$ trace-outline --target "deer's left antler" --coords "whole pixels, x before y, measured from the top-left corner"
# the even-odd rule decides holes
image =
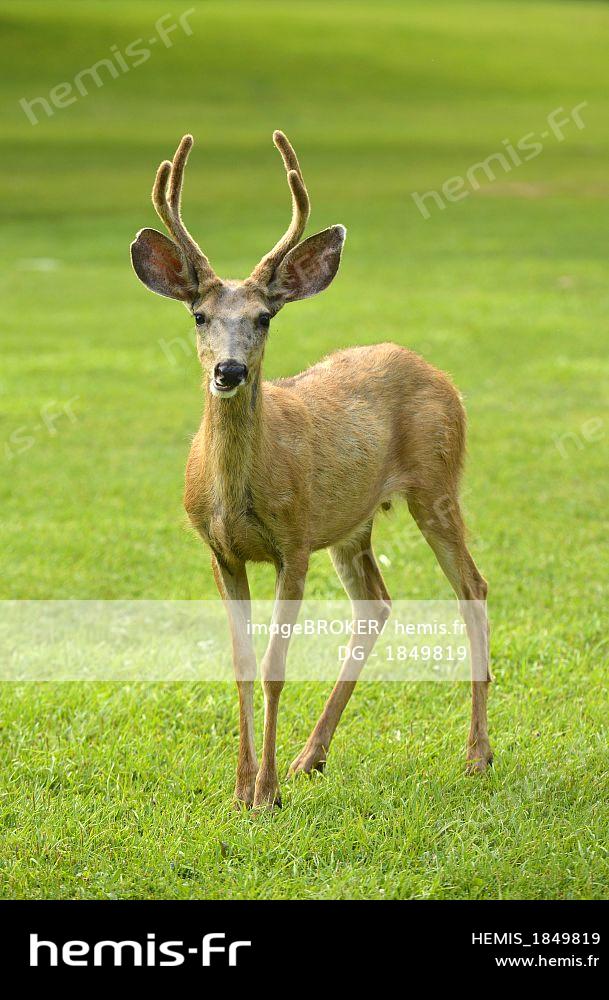
[[[287,178],[292,196],[292,219],[286,232],[269,253],[261,260],[252,273],[251,278],[256,281],[263,282],[269,281],[278,265],[288,252],[298,244],[303,234],[310,213],[310,203],[308,194],[297,157],[293,148],[284,133],[278,130],[273,133],[273,140],[275,145],[281,153],[287,173]]]

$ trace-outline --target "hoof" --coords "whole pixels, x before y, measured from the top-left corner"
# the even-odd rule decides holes
[[[271,780],[265,780],[257,782],[253,802],[253,810],[258,811],[269,810],[281,808],[282,803],[279,785],[275,775]]]
[[[493,763],[493,754],[490,747],[485,751],[482,751],[476,748],[469,751],[466,767],[466,774],[470,776],[484,773]]]
[[[271,799],[264,798],[259,801],[255,799],[252,807],[253,813],[260,813],[272,811],[282,808],[282,801],[281,797],[278,793]]]
[[[255,775],[249,780],[240,780],[236,783],[233,799],[234,808],[239,811],[251,808],[253,804],[255,795]]]
[[[252,808],[253,802],[253,797],[245,799],[235,795],[233,799],[233,809],[238,812],[243,812],[248,810]]]
[[[288,777],[293,777],[299,774],[305,774],[310,776],[313,771],[323,773],[327,760],[327,756],[325,748],[318,743],[312,747],[306,746],[303,750],[291,764],[288,773]]]

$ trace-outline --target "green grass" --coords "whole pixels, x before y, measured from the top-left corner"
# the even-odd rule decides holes
[[[282,230],[288,214],[287,190],[270,132],[280,126],[296,143],[313,201],[312,231],[340,221],[350,229],[341,274],[325,295],[287,308],[274,325],[265,365],[268,376],[293,373],[337,347],[392,338],[451,372],[466,397],[470,426],[464,497],[474,555],[490,584],[495,683],[489,704],[496,768],[479,782],[462,776],[469,703],[465,685],[361,684],[339,730],[325,777],[284,787],[284,810],[258,819],[230,808],[237,735],[236,698],[230,685],[3,684],[1,691],[0,863],[2,895],[10,897],[604,897],[608,896],[607,635],[608,440],[607,277],[609,123],[608,8],[600,3],[193,3],[192,37],[176,31],[172,49],[157,45],[149,60],[32,127],[17,101],[44,94],[118,48],[153,34],[157,16],[183,13],[186,3],[0,3],[2,124],[1,334],[0,407],[1,597],[6,598],[201,598],[215,594],[207,554],[185,527],[181,495],[184,462],[201,410],[200,375],[194,353],[174,345],[171,364],[160,342],[193,336],[183,309],[146,293],[131,273],[127,247],[138,227],[155,224],[148,194],[156,167],[186,130],[197,137],[186,182],[185,217],[223,276],[244,276]],[[429,190],[531,131],[542,133],[551,110],[586,102],[583,130],[567,125],[563,143],[548,137],[542,154],[426,220],[416,210],[410,192]],[[386,581],[395,598],[445,598],[451,593],[404,508],[378,524],[375,547],[390,559]],[[288,684],[282,701],[278,757],[283,770],[302,745],[327,693],[325,685]],[[341,593],[326,554],[314,557],[307,594],[334,597]],[[54,436],[41,427],[41,407],[74,399],[74,420],[59,418]],[[251,574],[257,596],[271,596],[272,574],[263,566]]]

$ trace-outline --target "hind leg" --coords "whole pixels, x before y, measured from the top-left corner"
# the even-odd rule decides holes
[[[487,709],[488,688],[491,678],[489,666],[489,628],[486,607],[487,585],[477,568],[465,542],[462,516],[457,495],[431,495],[420,490],[408,496],[409,508],[420,529],[436,556],[441,567],[459,599],[461,612],[465,621],[471,650],[472,690],[471,723],[467,748],[467,771],[471,774],[484,771],[492,762],[493,756],[488,736]]]
[[[331,558],[348,595],[351,599],[353,620],[365,620],[368,624],[365,635],[351,635],[338,679],[327,701],[323,711],[305,746],[290,767],[290,775],[299,772],[309,773],[313,770],[323,770],[332,738],[345,708],[353,692],[359,675],[389,615],[391,602],[371,546],[371,520],[355,538],[330,549]],[[358,646],[357,659],[352,659],[353,648]]]

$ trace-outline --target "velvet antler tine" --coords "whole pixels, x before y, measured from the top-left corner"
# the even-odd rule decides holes
[[[184,170],[194,141],[192,135],[187,134],[182,139],[174,155],[169,182],[168,197],[169,202],[172,208],[179,218],[180,210],[180,203]]]
[[[157,213],[168,229],[170,229],[171,223],[166,198],[167,185],[172,166],[171,162],[166,160],[161,163],[158,169],[152,193],[152,200]]]
[[[295,152],[289,141],[283,132],[276,130],[273,134],[273,142],[281,154],[285,165],[286,171],[295,170],[299,174],[302,180],[302,175],[299,163]]]
[[[217,280],[209,261],[187,229],[181,218],[181,196],[184,171],[193,141],[192,135],[185,135],[180,142],[172,161],[163,161],[158,169],[152,193],[152,200],[158,214],[174,240],[182,250],[193,267],[201,285]]]
[[[261,282],[269,281],[277,266],[290,250],[296,246],[302,237],[308,218],[310,210],[310,204],[308,194],[296,154],[284,133],[278,130],[273,133],[273,140],[282,157],[287,173],[287,178],[292,196],[292,216],[290,224],[284,235],[264,258],[260,262],[252,273],[251,277],[254,281]]]

